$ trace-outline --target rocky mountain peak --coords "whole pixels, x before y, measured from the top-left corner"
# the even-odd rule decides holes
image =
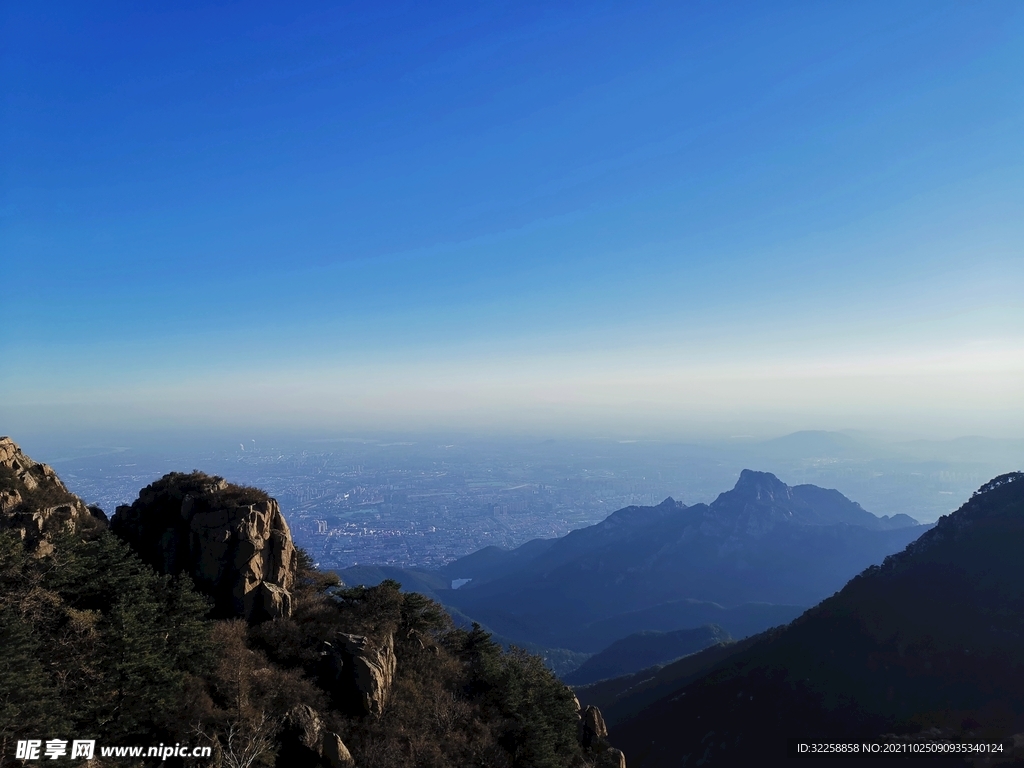
[[[906,515],[878,518],[836,490],[809,485],[789,486],[770,473],[744,469],[732,490],[722,493],[709,507],[709,517],[714,524],[741,527],[754,534],[764,533],[778,523],[789,522],[805,525],[825,525],[848,524],[877,530],[902,528],[917,525],[917,521]]]
[[[292,537],[276,500],[257,489],[230,484],[220,477],[194,472],[189,474],[171,473],[140,491],[139,498],[129,506],[119,506],[111,521],[111,529],[132,546],[141,558],[160,572],[171,574],[188,573],[199,589],[213,599],[215,614],[226,617],[236,616],[255,621],[290,614],[291,598],[290,589],[295,578],[296,558]]]
[[[790,487],[777,478],[774,474],[767,472],[761,472],[745,469],[741,473],[733,489],[732,493],[741,494],[759,502],[785,502],[792,499],[792,491]]]
[[[81,532],[104,527],[106,520],[105,515],[97,508],[89,508],[81,498],[69,491],[50,466],[35,461],[28,457],[10,437],[0,437],[0,528],[16,530],[27,546],[38,554],[45,554],[51,550],[50,537],[61,531]]]
[[[794,503],[793,490],[771,473],[744,469],[732,490],[721,493],[709,507],[705,524],[705,532],[722,532],[728,528],[738,534],[758,536],[764,535],[778,523],[792,521],[803,522],[804,504]]]

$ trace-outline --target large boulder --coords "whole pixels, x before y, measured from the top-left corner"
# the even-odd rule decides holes
[[[94,512],[76,495],[70,492],[50,466],[31,460],[10,437],[0,437],[0,528],[16,531],[29,549],[42,556],[52,550],[48,538],[61,531],[79,532],[102,528],[106,519],[98,509]]]
[[[160,572],[171,574],[187,573],[200,591],[214,599],[214,615],[222,617],[241,617],[254,622],[290,614],[291,600],[290,589],[295,579],[296,565],[295,547],[288,527],[276,501],[260,490],[227,483],[223,478],[194,472],[190,474],[171,473],[143,489],[132,506],[119,506],[110,523],[111,529],[130,544],[142,558]]]
[[[397,666],[392,634],[388,634],[380,641],[375,642],[366,636],[344,634],[340,636],[343,652],[350,662],[356,684],[361,694],[365,710],[370,714],[378,715],[382,713],[389,697]]]
[[[355,762],[350,752],[338,734],[329,731],[324,734],[321,748],[323,763],[330,768],[355,768]]]
[[[393,635],[389,634],[378,640],[363,635],[339,634],[333,643],[325,643],[322,653],[324,681],[333,692],[336,704],[343,710],[353,715],[378,715],[382,714],[389,698],[397,666]]]
[[[280,746],[276,764],[285,768],[354,768],[355,762],[350,752],[338,734],[327,730],[319,714],[309,705],[300,705],[293,708],[284,718],[278,740]]]
[[[584,752],[593,756],[595,768],[626,768],[626,762],[623,752],[609,745],[607,741],[608,731],[604,718],[599,708],[589,704],[582,713],[579,725],[579,740]]]
[[[593,749],[603,742],[608,737],[608,731],[600,709],[592,705],[588,705],[582,715],[580,726],[580,743],[585,750]]]

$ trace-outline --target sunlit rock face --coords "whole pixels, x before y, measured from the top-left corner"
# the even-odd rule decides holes
[[[361,635],[339,634],[333,642],[324,644],[322,655],[325,665],[325,677],[338,705],[350,714],[379,716],[384,711],[391,693],[397,666],[393,635],[387,634],[378,639]]]
[[[0,437],[0,528],[16,531],[28,548],[41,555],[45,555],[51,550],[50,537],[62,531],[74,532],[102,528],[105,524],[105,516],[100,510],[88,507],[83,500],[69,491],[50,466],[33,460],[25,454],[15,442],[8,437]]]
[[[598,768],[627,768],[624,753],[620,750],[609,745],[607,741],[608,731],[600,709],[592,705],[588,705],[581,715],[578,732],[579,741],[584,753],[594,761],[590,764]]]
[[[601,712],[599,708],[590,704],[582,714],[580,729],[580,739],[582,746],[586,749],[590,749],[597,745],[600,740],[608,737],[608,730]]]
[[[276,500],[259,490],[229,484],[222,478],[194,472],[190,474],[171,473],[142,490],[133,505],[119,507],[111,521],[111,529],[130,544],[142,558],[160,572],[172,574],[187,573],[201,591],[213,599],[215,615],[257,621],[290,615],[292,586],[296,570],[296,552],[290,532]]]
[[[281,746],[278,756],[278,764],[293,766],[315,766],[319,768],[355,768],[355,762],[348,748],[337,733],[328,730],[320,714],[308,705],[300,705],[288,712],[283,721],[279,733]]]

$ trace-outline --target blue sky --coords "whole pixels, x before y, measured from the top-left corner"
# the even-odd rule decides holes
[[[0,330],[0,431],[241,425],[324,430],[437,427],[629,434],[702,434],[823,428],[897,429],[911,433],[1021,435],[1024,418],[1024,8],[1019,2],[931,2],[574,4],[10,4],[3,9],[0,205],[4,321]]]

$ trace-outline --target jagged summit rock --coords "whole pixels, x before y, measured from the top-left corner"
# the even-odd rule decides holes
[[[790,488],[773,474],[768,472],[761,472],[748,469],[743,469],[732,491],[752,495],[759,501],[787,501],[792,499],[792,493]]]
[[[142,559],[161,572],[171,574],[187,573],[199,589],[214,600],[214,615],[258,621],[291,614],[290,590],[296,574],[296,554],[290,531],[276,501],[260,490],[230,484],[220,477],[194,472],[190,474],[171,473],[143,489],[132,506],[119,506],[110,523],[111,530],[131,545]]]
[[[16,530],[27,546],[38,554],[45,554],[50,550],[49,537],[61,531],[81,532],[104,527],[106,521],[101,509],[88,507],[82,499],[69,491],[50,466],[35,461],[28,457],[10,437],[0,437],[0,528]]]
[[[836,490],[810,485],[789,486],[770,473],[743,469],[733,489],[722,493],[710,504],[708,517],[722,523],[741,524],[750,534],[764,533],[778,523],[793,522],[804,525],[832,525],[841,524],[854,525],[874,530],[888,530],[918,525],[918,521],[905,514],[877,517]]]

